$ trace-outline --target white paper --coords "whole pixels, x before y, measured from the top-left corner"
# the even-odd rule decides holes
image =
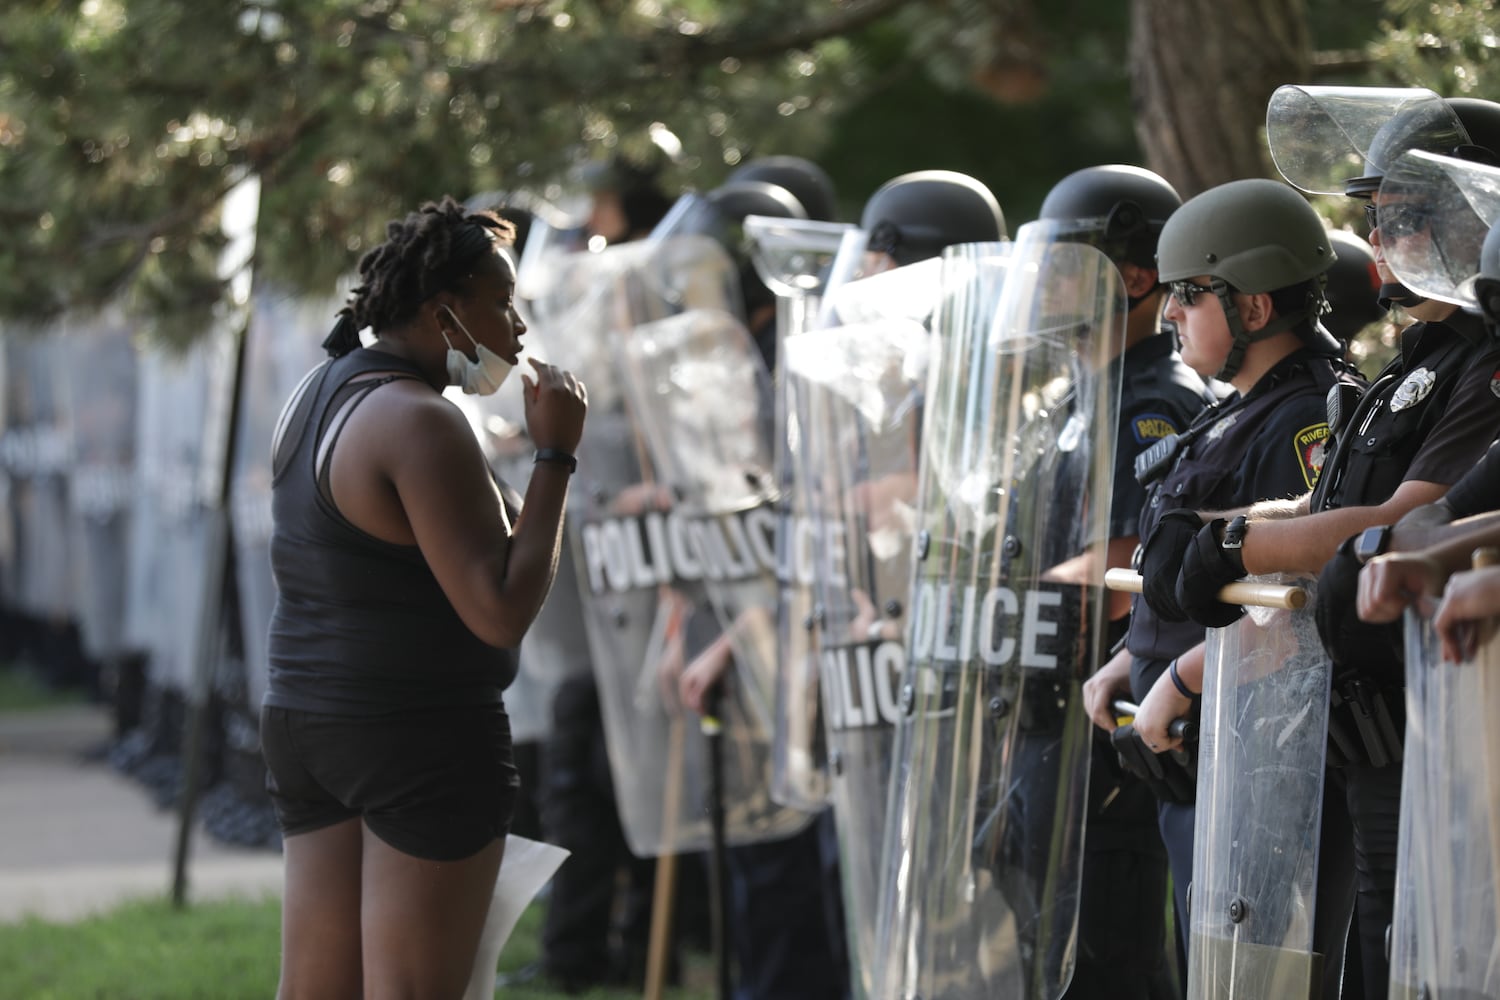
[[[506,840],[503,858],[464,1000],[493,1000],[500,953],[523,912],[571,852],[556,846],[508,834]]]

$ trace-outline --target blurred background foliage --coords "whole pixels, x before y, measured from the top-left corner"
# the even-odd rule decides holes
[[[250,172],[262,178],[255,274],[294,290],[326,293],[382,235],[382,224],[432,197],[499,190],[561,200],[585,163],[621,151],[662,160],[671,185],[709,189],[744,158],[790,152],[816,159],[834,176],[846,218],[884,181],[907,170],[941,167],[971,173],[996,191],[1012,230],[1032,217],[1048,187],[1068,171],[1100,161],[1151,165],[1190,195],[1205,185],[1269,170],[1265,162],[1229,157],[1190,169],[1169,147],[1142,143],[1165,125],[1189,131],[1208,147],[1262,119],[1269,90],[1288,82],[1424,85],[1453,96],[1500,94],[1495,62],[1500,26],[1492,0],[1250,0],[1239,24],[1211,0],[659,0],[7,0],[0,19],[0,316],[38,321],[77,304],[122,300],[157,338],[181,343],[206,328],[225,293],[214,267],[223,241],[217,212],[224,193]],[[1301,78],[1241,82],[1225,70],[1235,53],[1277,56]],[[1170,103],[1140,86],[1143,59],[1169,67]],[[1319,207],[1358,231],[1347,205]]]

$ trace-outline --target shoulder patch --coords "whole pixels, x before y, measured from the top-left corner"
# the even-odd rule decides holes
[[[1164,414],[1152,413],[1144,413],[1136,416],[1132,422],[1132,429],[1135,441],[1139,444],[1144,444],[1170,436],[1177,433],[1177,428],[1171,419]]]
[[[1294,445],[1306,485],[1310,491],[1316,484],[1324,463],[1330,433],[1326,422],[1320,422],[1304,428],[1294,435]]]
[[[1490,388],[1493,395],[1500,398],[1500,370],[1497,370],[1491,374],[1490,384]]]

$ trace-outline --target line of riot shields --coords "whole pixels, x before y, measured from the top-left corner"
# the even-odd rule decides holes
[[[623,831],[633,852],[649,857],[713,847],[712,802],[723,806],[726,844],[784,839],[830,807],[837,822],[853,985],[857,996],[919,1000],[997,996],[1052,1000],[1067,990],[1076,948],[1091,737],[1080,686],[1104,657],[1104,565],[1126,299],[1114,264],[1038,221],[1003,243],[951,246],[939,259],[875,272],[858,228],[804,220],[752,218],[743,226],[761,279],[779,295],[774,370],[746,326],[736,266],[706,204],[684,201],[647,240],[591,251],[535,222],[517,284],[532,353],[579,374],[591,401],[568,505],[566,564],[521,649],[521,677],[507,695],[518,741],[545,733],[550,691],[575,670],[595,674]],[[267,680],[266,628],[276,594],[270,568],[270,433],[283,402],[320,357],[318,342],[340,303],[255,289],[249,305],[229,487],[232,571],[221,596],[206,575],[214,478],[223,468],[224,386],[236,359],[231,336],[212,333],[181,353],[147,347],[124,317],[108,312],[0,337],[0,593],[9,656],[41,657],[71,627],[84,672],[106,679],[122,712],[121,761],[143,772],[176,754],[204,602],[229,602],[211,675],[218,769],[252,811],[261,808],[255,714]],[[1318,979],[1312,938],[1329,676],[1308,611],[1258,610],[1208,635],[1188,990],[1192,997],[1307,996]],[[1481,664],[1442,664],[1424,623],[1408,627],[1408,741],[1392,996],[1494,997],[1499,991],[1500,743],[1494,736],[1500,639],[1480,649]],[[1417,156],[1391,179],[1492,224],[1500,212],[1500,169]],[[459,401],[499,475],[523,491],[531,454],[515,393]],[[722,766],[711,766],[708,739],[677,693],[680,675],[721,643],[731,650],[720,703]],[[1430,247],[1430,259],[1391,262],[1429,294],[1472,297],[1471,247]]]

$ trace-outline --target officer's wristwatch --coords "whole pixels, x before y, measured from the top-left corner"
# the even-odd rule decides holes
[[[1388,547],[1391,525],[1377,525],[1365,529],[1357,536],[1354,546],[1354,554],[1358,562],[1362,565],[1367,563],[1375,557],[1384,553]]]
[[[1247,526],[1247,519],[1245,515],[1239,515],[1228,522],[1223,531],[1220,548],[1236,550],[1242,548]]]

